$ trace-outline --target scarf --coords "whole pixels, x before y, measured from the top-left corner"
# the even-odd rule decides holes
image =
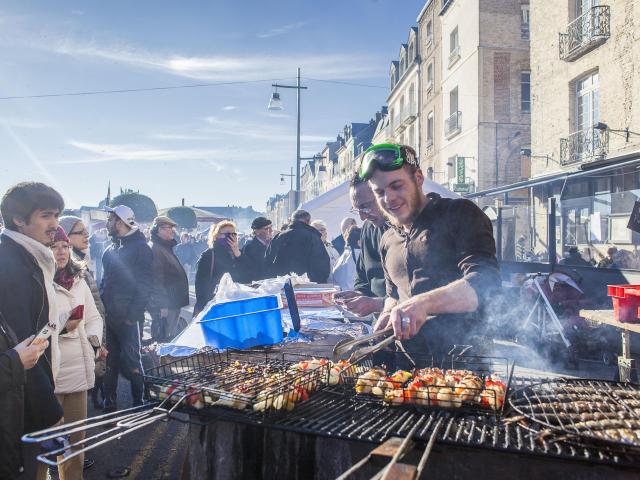
[[[61,286],[67,290],[71,290],[72,286],[73,286],[75,277],[69,274],[66,268],[58,269],[55,274],[54,279],[55,283]]]
[[[43,274],[44,280],[44,285],[48,301],[49,309],[49,323],[58,327],[50,339],[52,361],[51,362],[52,370],[55,380],[60,362],[60,357],[57,336],[59,331],[69,317],[69,310],[61,312],[57,309],[58,302],[56,296],[58,291],[62,291],[66,296],[71,294],[57,285],[54,281],[56,270],[56,263],[52,250],[39,242],[21,233],[8,229],[4,229],[1,234],[15,242],[22,247],[30,254],[34,257]]]

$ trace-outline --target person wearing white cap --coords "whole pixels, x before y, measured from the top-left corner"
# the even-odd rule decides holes
[[[101,284],[101,295],[106,312],[108,356],[107,361],[107,370],[104,382],[105,396],[104,408],[107,412],[117,410],[117,390],[118,376],[121,370],[130,383],[134,407],[143,403],[143,371],[141,361],[139,324],[144,323],[144,316],[153,286],[152,267],[153,255],[144,235],[138,228],[132,208],[122,205],[112,208],[104,208],[109,214],[106,228],[114,241],[103,255],[103,278]]]

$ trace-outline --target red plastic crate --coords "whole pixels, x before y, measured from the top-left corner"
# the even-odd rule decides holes
[[[612,298],[614,310],[614,316],[615,320],[624,323],[640,323],[640,285],[607,285],[608,295]]]

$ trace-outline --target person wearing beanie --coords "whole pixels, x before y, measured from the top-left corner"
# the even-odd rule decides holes
[[[59,218],[59,225],[64,231],[69,238],[69,242],[72,248],[72,256],[76,262],[83,262],[85,265],[85,270],[84,279],[89,287],[99,313],[103,321],[103,333],[102,338],[106,339],[105,311],[95,277],[95,269],[93,269],[91,260],[88,254],[89,250],[89,233],[82,219],[76,216],[64,216]],[[106,357],[108,352],[104,341],[100,348],[100,355],[96,362],[95,377],[95,386],[91,391],[91,397],[95,408],[99,408],[105,398],[104,395],[103,378],[106,371]],[[101,263],[101,258],[95,260]]]
[[[69,238],[62,227],[58,227],[51,248],[56,262],[55,283],[60,288],[56,288],[56,301],[59,311],[70,312],[64,327],[60,325],[57,340],[59,352],[59,367],[55,376],[55,394],[63,409],[65,424],[87,419],[87,392],[94,387],[95,377],[95,359],[98,355],[103,333],[103,320],[98,311],[89,287],[83,278],[86,270],[84,263],[80,263],[73,257],[71,243]],[[58,472],[61,480],[70,479],[82,479],[85,459],[83,453],[60,465]],[[77,432],[70,435],[70,443],[79,442],[84,439],[84,432]]]
[[[188,280],[187,275],[180,261],[174,252],[174,248],[177,244],[175,237],[175,228],[177,224],[170,218],[166,216],[160,216],[155,218],[151,231],[151,237],[153,257],[153,274],[154,284],[148,308],[152,318],[151,335],[154,341],[163,342],[170,341],[179,333],[178,326],[181,308],[189,304]]]
[[[242,250],[242,256],[243,262],[242,271],[242,282],[248,283],[266,278],[265,265],[265,256],[266,250],[272,238],[272,221],[264,217],[258,217],[252,221],[251,225],[253,236],[244,246]]]

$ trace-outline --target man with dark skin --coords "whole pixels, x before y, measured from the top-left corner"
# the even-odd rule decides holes
[[[357,172],[350,186],[350,195],[353,213],[358,213],[363,223],[361,239],[362,250],[357,263],[357,277],[354,290],[341,292],[335,295],[334,299],[352,313],[363,317],[373,313],[378,313],[382,311],[384,305],[385,289],[385,280],[379,252],[379,243],[384,232],[388,229],[388,225],[368,182],[360,180]]]
[[[410,147],[390,144],[370,147],[365,155],[360,173],[362,178],[368,180],[380,208],[393,226],[381,238],[380,250],[386,281],[387,295],[382,313],[375,326],[376,331],[392,328],[397,340],[415,339],[413,347],[441,351],[468,338],[470,331],[479,325],[469,314],[479,311],[499,288],[500,280],[491,223],[484,213],[470,200],[443,198],[433,193],[426,195],[422,191],[424,176],[419,167],[415,153]]]

